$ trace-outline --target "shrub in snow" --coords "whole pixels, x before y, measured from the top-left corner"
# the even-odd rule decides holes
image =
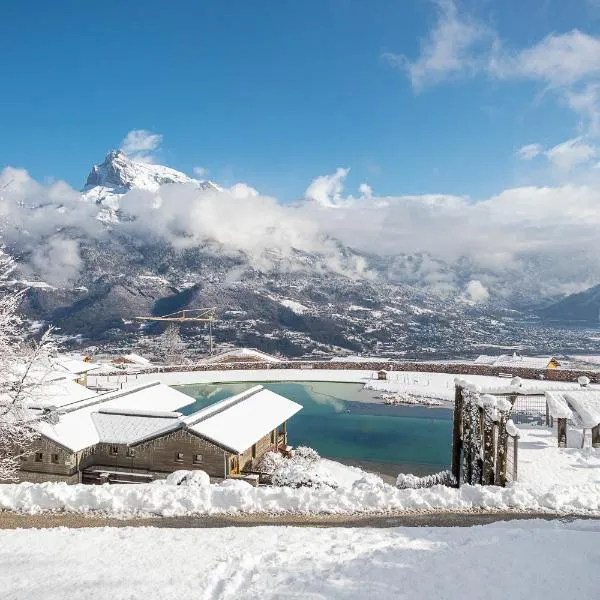
[[[401,489],[406,489],[427,488],[436,485],[441,485],[452,486],[456,485],[456,480],[450,471],[446,470],[438,473],[421,477],[410,474],[406,474],[400,473],[397,478],[396,486]]]
[[[321,458],[317,451],[309,447],[299,446],[293,452],[294,458],[298,460],[304,460],[310,462],[315,462]]]
[[[380,396],[383,400],[384,404],[391,405],[403,404],[412,405],[437,406],[444,405],[441,401],[437,399],[411,394],[407,392],[399,392],[395,394],[388,394]]]
[[[289,458],[273,452],[266,453],[257,470],[271,475],[271,481],[274,486],[293,487],[337,487],[336,483],[329,480],[320,473],[318,467],[322,459],[314,449],[306,447],[298,447]]]
[[[590,379],[586,376],[580,376],[577,380],[581,387],[587,387],[590,383]]]
[[[257,470],[262,473],[272,474],[279,468],[283,467],[286,460],[280,453],[276,452],[267,452],[263,457],[259,464],[258,463]]]
[[[165,481],[167,485],[177,485],[195,487],[201,487],[210,485],[210,480],[209,476],[206,472],[199,470],[190,471],[184,470],[179,470],[168,475]]]

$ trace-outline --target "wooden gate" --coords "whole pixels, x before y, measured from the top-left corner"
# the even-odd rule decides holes
[[[463,380],[456,380],[455,385],[455,405],[453,430],[452,473],[459,487],[461,483],[504,486],[511,481],[516,481],[517,467],[518,431],[508,419],[516,397],[512,395],[508,399],[487,394],[481,394],[481,390],[476,386]]]

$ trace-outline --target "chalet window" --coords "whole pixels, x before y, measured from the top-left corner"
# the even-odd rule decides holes
[[[118,453],[118,446],[111,446],[110,453],[112,455],[117,455]]]
[[[55,464],[58,464],[59,462],[59,454],[55,453],[54,452],[51,456],[51,462]]]
[[[195,454],[194,456],[193,463],[196,464],[201,464],[203,461],[203,455],[201,454]]]
[[[252,458],[256,458],[257,452],[256,444],[253,444],[252,447]]]
[[[43,460],[43,453],[39,452],[36,452],[35,455],[35,462],[42,462]]]
[[[183,462],[184,456],[182,452],[176,452],[175,455],[175,461],[178,462]]]
[[[134,457],[135,455],[135,449],[131,448],[128,448],[127,451],[127,456],[130,457]]]

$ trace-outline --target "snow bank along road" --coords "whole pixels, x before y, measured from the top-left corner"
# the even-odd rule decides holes
[[[20,530],[0,531],[0,589],[3,600],[37,600],[150,598],[159,599],[309,599],[444,599],[485,598],[491,600],[595,598],[600,582],[599,522],[579,521],[567,524],[554,522],[524,521],[465,528],[330,529],[269,527],[254,529],[177,529],[131,528]]]

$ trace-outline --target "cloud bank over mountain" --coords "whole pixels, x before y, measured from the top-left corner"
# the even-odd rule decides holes
[[[554,187],[522,187],[505,190],[494,196],[478,200],[448,194],[381,196],[364,184],[355,195],[344,193],[345,168],[315,178],[300,201],[286,205],[242,183],[226,189],[212,184],[200,188],[196,183],[171,183],[147,189],[133,188],[118,197],[120,219],[108,224],[97,219],[99,205],[63,182],[39,183],[22,170],[7,168],[0,173],[0,215],[3,241],[17,252],[30,271],[56,286],[76,282],[83,264],[79,249],[83,239],[110,240],[112,235],[123,234],[147,243],[157,240],[168,242],[176,249],[203,247],[229,255],[243,254],[254,268],[266,271],[274,268],[302,269],[301,253],[319,255],[316,268],[327,269],[357,277],[377,278],[419,285],[439,293],[459,293],[472,302],[485,302],[491,296],[506,296],[526,290],[547,295],[577,291],[600,281],[600,210],[600,191],[596,186],[571,184]],[[148,163],[144,163],[144,177],[148,176]]]

